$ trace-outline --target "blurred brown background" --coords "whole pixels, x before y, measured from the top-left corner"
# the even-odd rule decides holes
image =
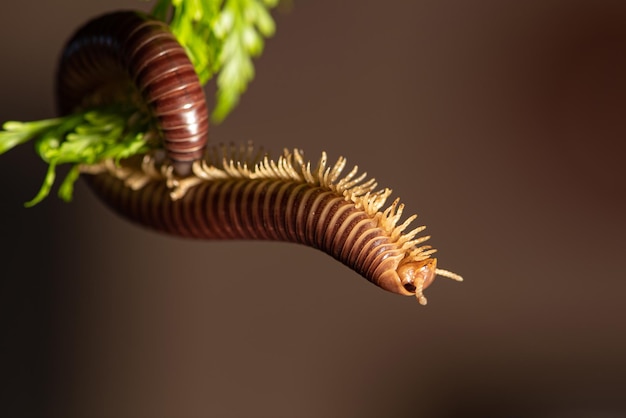
[[[325,254],[300,246],[280,243],[192,242],[155,234],[115,217],[81,182],[70,205],[52,197],[32,210],[21,206],[37,192],[46,169],[27,146],[0,157],[2,193],[0,220],[2,339],[0,416],[127,417],[614,417],[626,415],[625,232],[626,3],[619,1],[530,0],[526,1],[300,1],[287,13],[276,13],[278,31],[257,63],[257,77],[233,115],[210,133],[213,143],[252,140],[278,153],[283,147],[301,147],[314,159],[325,149],[333,159],[342,154],[394,191],[429,229],[441,266],[466,276],[463,284],[440,279],[427,291],[429,306],[379,290]],[[129,0],[98,2],[62,0],[42,3],[15,2],[4,8],[0,36],[0,120],[32,120],[54,115],[52,84],[57,57],[66,39],[77,27],[99,13],[122,8],[148,8],[152,5]]]

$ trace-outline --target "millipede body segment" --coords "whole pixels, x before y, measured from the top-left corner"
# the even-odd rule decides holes
[[[156,130],[162,138],[167,160],[156,152],[117,163],[107,160],[99,164],[82,167],[92,188],[110,207],[123,216],[143,225],[169,234],[198,239],[234,239],[275,240],[299,243],[322,250],[386,290],[405,295],[415,295],[422,304],[427,303],[422,291],[439,275],[462,281],[460,276],[436,267],[435,250],[423,244],[429,237],[417,237],[424,227],[405,232],[415,215],[399,224],[403,206],[397,200],[381,211],[390,193],[388,189],[377,191],[375,181],[357,173],[357,168],[342,176],[346,161],[342,157],[333,165],[328,165],[325,153],[315,166],[305,160],[300,150],[287,151],[276,161],[250,146],[227,146],[205,149],[208,132],[208,112],[202,88],[188,58],[165,24],[135,12],[117,12],[97,18],[80,29],[67,45],[59,67],[57,89],[59,109],[64,114],[81,108],[121,101],[130,103],[152,116]]]

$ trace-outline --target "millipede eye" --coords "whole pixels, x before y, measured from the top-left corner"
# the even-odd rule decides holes
[[[406,282],[408,283],[404,283],[403,286],[408,292],[414,293],[416,290],[416,286],[411,282]]]

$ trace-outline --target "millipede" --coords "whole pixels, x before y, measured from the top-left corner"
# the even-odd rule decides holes
[[[400,222],[404,206],[397,199],[383,210],[384,205],[391,193],[390,189],[376,190],[376,182],[354,168],[345,174],[346,159],[342,158],[330,164],[324,152],[317,163],[306,161],[300,149],[286,150],[276,161],[250,144],[207,147],[209,116],[204,92],[187,54],[165,23],[140,12],[120,11],[97,17],[78,30],[66,45],[58,68],[56,93],[59,113],[66,114],[93,106],[122,101],[132,104],[152,118],[152,135],[161,139],[164,152],[159,150],[117,162],[110,160],[80,167],[93,191],[113,210],[127,219],[164,233],[195,239],[228,239],[277,240],[303,244],[323,251],[383,289],[403,295],[414,295],[421,304],[427,304],[423,292],[437,275],[461,281],[461,276],[437,267],[437,259],[431,256],[436,250],[424,243],[431,237],[418,235],[425,227],[419,227],[406,232],[415,215]]]

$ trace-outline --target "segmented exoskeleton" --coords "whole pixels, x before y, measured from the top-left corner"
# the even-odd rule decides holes
[[[423,291],[437,274],[462,281],[459,275],[436,268],[435,250],[423,244],[429,237],[416,237],[423,227],[404,233],[415,215],[398,225],[404,207],[397,200],[384,210],[380,210],[391,192],[387,189],[376,192],[374,179],[367,180],[354,169],[342,177],[346,159],[341,158],[333,165],[328,165],[325,153],[315,167],[305,161],[300,151],[286,152],[276,161],[250,147],[227,146],[205,150],[208,128],[208,113],[203,92],[189,60],[165,24],[135,12],[117,12],[97,18],[80,29],[68,44],[59,67],[57,92],[60,111],[65,114],[76,109],[122,100],[131,101],[152,116],[157,134],[161,136],[168,159],[151,152],[143,158],[131,158],[119,164],[109,161],[82,168],[95,192],[118,213],[136,222],[163,232],[190,238],[279,240],[304,244],[320,249],[358,272],[370,281],[387,290],[404,295],[416,295],[421,304],[427,303]]]
[[[177,172],[183,175],[188,173],[191,162],[201,158],[208,138],[209,118],[204,92],[190,60],[165,23],[137,12],[123,11],[108,14],[92,20],[78,30],[65,47],[57,73],[57,102],[60,113],[65,114],[83,108],[121,100],[132,101],[140,108],[144,108],[154,118],[155,126],[160,133],[169,158],[175,165]]]

